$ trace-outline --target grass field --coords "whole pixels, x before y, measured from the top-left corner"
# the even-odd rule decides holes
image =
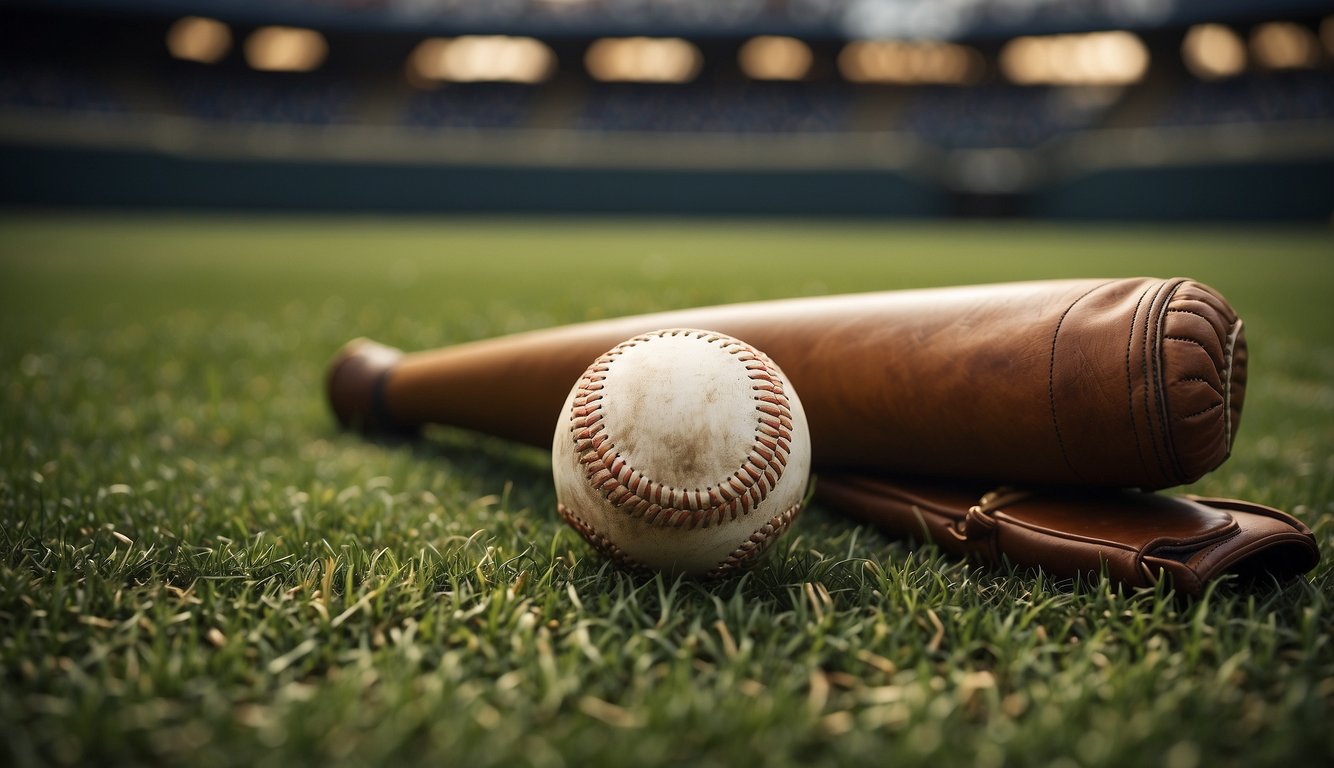
[[[1322,230],[835,223],[69,217],[8,215],[0,231],[0,764],[377,765],[819,765],[1283,766],[1334,763],[1334,236]],[[1301,581],[1247,591],[1227,581],[1197,601],[957,562],[929,546],[914,548],[814,508],[773,557],[740,580],[708,585],[616,574],[556,519],[547,455],[440,427],[416,444],[376,444],[336,431],[321,396],[322,369],[337,346],[359,334],[414,350],[559,323],[642,311],[772,297],[1045,277],[1130,274],[1189,275],[1221,289],[1247,321],[1252,352],[1249,397],[1233,459],[1192,488],[1290,509],[1316,531],[1325,560]]]

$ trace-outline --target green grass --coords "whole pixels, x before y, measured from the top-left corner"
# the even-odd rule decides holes
[[[0,764],[254,765],[814,765],[1280,766],[1334,761],[1334,346],[1334,237],[1319,230],[860,223],[10,217],[0,228]],[[763,565],[736,581],[705,585],[615,573],[556,520],[547,455],[440,427],[415,444],[376,444],[336,431],[320,394],[324,365],[340,343],[358,334],[414,349],[615,314],[769,297],[1060,276],[1184,273],[1218,287],[1246,318],[1252,350],[1249,398],[1233,460],[1192,488],[1290,509],[1315,530],[1327,559],[1302,581],[1247,590],[1227,581],[1200,600],[957,562],[932,547],[913,548],[814,508]]]

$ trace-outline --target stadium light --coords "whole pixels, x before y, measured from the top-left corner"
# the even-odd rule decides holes
[[[1229,28],[1220,24],[1201,24],[1190,28],[1182,42],[1182,58],[1189,70],[1199,78],[1208,80],[1228,77],[1241,73],[1245,68],[1247,59],[1246,48],[1239,36]]]
[[[1252,54],[1258,63],[1270,69],[1292,69],[1313,67],[1319,62],[1319,47],[1313,32],[1304,26],[1290,22],[1271,22],[1256,27],[1252,32],[1250,41]]]
[[[214,63],[222,59],[231,47],[232,38],[229,26],[219,21],[205,17],[189,16],[178,20],[167,30],[166,45],[171,55],[179,59],[204,63]]]
[[[410,79],[418,83],[439,81],[540,83],[549,78],[556,68],[556,55],[547,45],[533,38],[501,36],[462,36],[454,39],[432,38],[422,41],[411,54],[408,62]]]
[[[743,72],[754,80],[801,80],[809,73],[813,60],[811,49],[803,42],[795,38],[774,36],[758,36],[747,41],[738,51],[738,62]]]
[[[631,37],[627,38],[603,38],[592,43],[585,56],[585,66],[592,77],[601,81],[613,81],[679,83],[689,82],[695,78],[702,66],[702,54],[694,44],[679,38],[662,38]]]
[[[980,53],[969,47],[952,43],[925,41],[867,41],[852,41],[843,48],[838,58],[839,69],[848,81],[863,83],[923,84],[970,84],[980,79],[985,67]]]
[[[247,38],[244,51],[247,62],[253,69],[265,71],[302,72],[314,70],[322,64],[328,53],[327,43],[321,33],[308,29],[279,26],[271,26],[258,29]]]
[[[1008,42],[1001,51],[999,63],[1007,79],[1022,85],[1123,85],[1140,81],[1148,70],[1149,51],[1138,37],[1126,30],[1095,33],[1016,38]]]

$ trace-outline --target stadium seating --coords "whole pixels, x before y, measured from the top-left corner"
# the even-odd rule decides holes
[[[59,110],[77,113],[111,113],[124,111],[126,106],[114,87],[90,70],[51,63],[4,62],[0,64],[0,104],[17,107]]]
[[[1158,123],[1164,125],[1189,125],[1239,123],[1262,123],[1282,121],[1334,120],[1334,73],[1328,70],[1250,73],[1241,77],[1215,82],[1192,82],[1186,85],[1159,116]]]
[[[550,41],[559,62],[552,81],[531,85],[511,83],[444,83],[421,91],[408,85],[401,62],[421,39],[415,32],[360,36],[344,31],[331,32],[330,56],[311,72],[254,71],[247,62],[246,25],[237,24],[229,48],[214,65],[170,59],[163,44],[162,23],[121,18],[116,31],[104,30],[91,16],[76,24],[54,12],[15,18],[24,23],[0,32],[0,106],[73,113],[169,112],[221,123],[252,122],[321,126],[376,124],[419,130],[546,128],[592,132],[780,134],[822,134],[852,131],[906,131],[942,149],[1034,148],[1081,131],[1112,125],[1142,127],[1334,121],[1334,67],[1328,54],[1315,55],[1299,70],[1264,71],[1254,60],[1245,74],[1213,81],[1196,79],[1171,62],[1180,55],[1176,39],[1149,40],[1154,64],[1146,78],[1109,99],[1076,99],[1080,88],[1008,84],[1001,66],[1003,47],[976,42],[987,58],[987,79],[965,86],[852,83],[841,75],[838,45],[815,39],[816,63],[808,82],[774,82],[749,79],[736,64],[736,51],[745,38],[705,40],[702,67],[695,81],[682,84],[599,82],[579,65],[590,41],[552,34]],[[702,19],[722,13],[794,14],[851,7],[846,0],[737,1],[733,2],[618,0],[614,3],[578,3],[567,12],[587,15],[595,5],[622,19],[661,12]],[[480,3],[475,0],[285,0],[280,5],[383,18],[415,8],[426,16],[449,12],[496,13],[527,9],[557,15],[556,4],[531,0]],[[418,85],[435,81],[429,76],[412,80]],[[1086,12],[1097,3],[1080,1]]]
[[[323,125],[338,123],[349,117],[349,105],[355,92],[353,84],[318,75],[254,72],[192,67],[175,72],[168,78],[168,87],[177,102],[188,114],[206,119],[230,122],[272,122]]]
[[[687,85],[591,84],[560,127],[602,132],[826,133],[850,130],[852,112],[868,92],[846,84],[739,83]],[[1053,87],[1022,87],[995,83],[964,88],[923,86],[906,90],[906,106],[888,121],[863,128],[911,131],[927,142],[948,149],[995,147],[1033,148],[1060,136],[1099,126],[1109,109],[1107,104],[1082,105]],[[360,121],[356,106],[374,86],[324,74],[259,73],[240,69],[190,66],[158,73],[159,85],[177,111],[207,120],[328,125]],[[1259,72],[1219,81],[1184,81],[1148,118],[1148,124],[1170,126],[1334,120],[1334,70]],[[413,91],[406,97],[396,122],[412,128],[510,129],[525,126],[544,87],[512,84],[449,84],[433,90]],[[0,105],[81,113],[116,113],[130,110],[115,76],[72,64],[13,62],[0,65]]]
[[[890,21],[889,4],[852,0],[247,0],[201,8],[181,0],[163,0],[157,12],[121,0],[46,2],[0,3],[0,149],[11,177],[6,199],[26,205],[91,204],[418,210],[833,212],[993,215],[1266,217],[1328,219],[1334,107],[1334,20],[1325,9],[1287,20],[1252,0],[1216,15],[1208,0],[1178,0],[1167,18],[1105,18],[1109,8],[1147,7],[1143,2],[966,0],[962,26],[897,33],[825,22],[848,13],[869,24]],[[963,7],[921,0],[924,16]],[[1029,13],[1039,6],[1063,9],[1038,18]]]
[[[612,84],[599,86],[590,92],[577,123],[579,129],[602,131],[773,133],[792,132],[832,132],[845,129],[851,100],[849,92],[844,89],[814,86],[797,83],[754,83],[729,86],[694,85],[690,86]]]
[[[925,88],[915,93],[903,117],[904,126],[928,142],[949,149],[1006,147],[1025,148],[1035,147],[1066,133],[1094,126],[1106,108],[1083,106],[1066,98],[1055,88],[990,85],[967,89],[939,87]]]
[[[504,129],[522,127],[537,95],[534,86],[511,84],[451,84],[427,91],[418,91],[410,97],[402,115],[402,123],[410,127],[429,128]]]

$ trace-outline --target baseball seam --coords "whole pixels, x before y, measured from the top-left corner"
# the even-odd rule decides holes
[[[802,503],[797,503],[775,516],[751,533],[742,543],[715,566],[702,575],[707,579],[722,578],[753,565],[796,520],[802,509]],[[581,518],[563,504],[557,504],[558,515],[599,553],[621,569],[634,572],[648,572],[652,570],[628,554],[588,522]]]
[[[709,578],[724,577],[735,571],[748,567],[774,543],[778,537],[792,525],[802,508],[801,503],[797,503],[773,518],[755,531],[719,564],[704,575]]]
[[[563,504],[558,503],[557,508],[559,516],[598,552],[619,568],[632,571],[645,571],[649,570],[645,565],[627,554],[609,538],[601,533],[591,524],[581,518]]]
[[[764,354],[737,339],[709,332],[684,329],[671,329],[637,336],[619,344],[594,361],[579,380],[571,409],[571,433],[579,463],[583,466],[587,482],[614,507],[649,524],[688,529],[704,527],[750,514],[776,486],[787,464],[791,448],[793,424],[789,400],[777,369]],[[667,336],[684,336],[703,340],[734,356],[744,367],[751,382],[756,415],[755,436],[749,451],[734,474],[707,488],[677,488],[657,481],[630,465],[605,429],[602,391],[609,371],[618,358],[631,348]]]

